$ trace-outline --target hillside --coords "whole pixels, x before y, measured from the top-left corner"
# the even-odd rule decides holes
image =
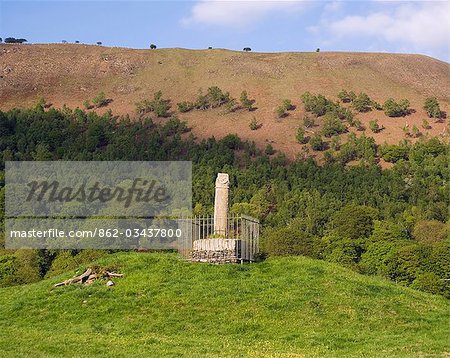
[[[441,297],[418,292],[377,278],[362,276],[335,265],[302,257],[290,258],[273,258],[259,264],[218,266],[183,262],[174,254],[122,253],[106,257],[99,264],[113,267],[125,274],[124,278],[116,280],[116,286],[108,289],[101,281],[89,286],[74,286],[52,289],[52,284],[73,275],[71,273],[25,286],[0,289],[0,351],[7,356],[78,356],[179,356],[189,351],[189,356],[229,357],[248,356],[258,357],[267,356],[287,357],[299,356],[416,356],[449,354],[449,302]]]
[[[376,139],[377,143],[396,143],[405,137],[401,128],[406,125],[421,127],[426,114],[422,108],[425,97],[433,95],[439,98],[443,111],[449,112],[450,86],[449,64],[426,56],[377,53],[245,53],[226,50],[196,50],[174,49],[139,50],[82,45],[4,45],[0,46],[0,109],[31,105],[41,96],[55,106],[82,107],[84,100],[91,99],[101,91],[113,100],[103,111],[109,108],[116,114],[134,114],[136,101],[152,97],[154,92],[162,90],[164,97],[172,100],[172,110],[176,110],[176,103],[186,100],[194,101],[201,87],[204,91],[215,84],[238,99],[242,90],[247,90],[251,98],[256,100],[257,111],[251,112],[239,111],[224,115],[221,110],[201,111],[179,114],[180,119],[187,120],[197,138],[222,137],[229,133],[237,133],[244,139],[254,140],[262,149],[269,142],[292,157],[301,152],[302,146],[295,141],[295,133],[305,113],[299,97],[306,91],[322,94],[334,99],[341,89],[366,92],[371,98],[381,103],[391,96],[396,99],[407,98],[416,112],[404,118],[387,118],[382,111],[373,111],[356,116],[366,128],[365,132]],[[286,98],[291,99],[296,108],[285,119],[275,119],[274,109]],[[443,133],[447,125],[446,121],[435,123],[430,120],[432,128],[422,131],[424,135],[437,136]],[[369,130],[368,122],[376,118],[385,129],[375,135]],[[250,130],[249,123],[254,116],[263,127],[255,131]]]

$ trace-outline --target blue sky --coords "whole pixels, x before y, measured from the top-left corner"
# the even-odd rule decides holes
[[[448,62],[450,58],[450,1],[444,1],[325,1],[127,1],[10,1],[0,0],[0,37],[17,37],[24,38],[33,43],[51,43],[63,41],[89,43],[100,41],[105,45],[138,48],[148,48],[151,42],[160,47],[178,47],[202,49],[208,46],[240,50],[247,46],[258,52],[299,51],[314,51],[318,46],[323,51],[353,51],[419,53],[435,57]]]

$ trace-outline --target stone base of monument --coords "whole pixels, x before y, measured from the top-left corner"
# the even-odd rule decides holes
[[[205,239],[195,240],[193,243],[193,250],[191,254],[191,260],[195,262],[206,262],[219,264],[226,263],[237,263],[241,262],[239,256],[241,244],[241,240],[235,239],[213,238]]]

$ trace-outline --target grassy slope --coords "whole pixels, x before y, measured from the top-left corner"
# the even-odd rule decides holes
[[[115,264],[127,276],[116,280],[116,286],[110,289],[100,282],[88,287],[72,286],[51,290],[52,284],[68,276],[66,275],[26,286],[0,289],[0,351],[7,356],[113,356],[174,356],[184,354],[190,356],[255,356],[418,356],[422,354],[449,354],[449,302],[440,297],[414,291],[377,278],[365,277],[332,264],[305,258],[274,258],[262,263],[242,266],[235,265],[217,266],[182,262],[173,254],[150,254],[122,253],[103,259],[102,264]]]
[[[295,141],[296,128],[301,124],[304,113],[299,96],[306,91],[320,93],[334,98],[341,89],[367,92],[374,99],[381,103],[389,97],[409,99],[412,106],[417,112],[405,118],[389,119],[379,110],[357,116],[367,128],[366,132],[380,143],[385,142],[396,143],[405,136],[401,129],[405,125],[421,127],[426,114],[422,107],[425,98],[431,94],[441,99],[442,109],[449,112],[450,87],[449,64],[426,56],[377,53],[246,53],[224,50],[196,50],[174,49],[138,50],[79,45],[0,45],[0,69],[4,68],[0,82],[0,109],[33,104],[41,95],[58,107],[66,104],[71,107],[82,106],[84,100],[92,98],[102,90],[114,101],[107,107],[117,114],[134,113],[136,102],[143,98],[150,98],[156,90],[162,90],[166,98],[172,99],[174,110],[178,101],[195,100],[199,87],[205,91],[209,86],[217,85],[238,99],[242,90],[247,90],[256,101],[257,110],[253,112],[238,111],[232,114],[222,115],[220,110],[180,114],[181,118],[187,121],[199,138],[214,136],[221,137],[229,133],[238,133],[242,138],[253,140],[263,149],[270,140],[276,149],[280,149],[293,158],[303,147]],[[274,110],[286,98],[291,99],[297,107],[287,118],[280,120],[275,119]],[[440,135],[448,123],[432,123],[432,128],[423,132],[431,136]],[[369,120],[377,119],[386,129],[375,135],[369,129]],[[258,131],[251,131],[248,125],[254,115],[263,126]]]

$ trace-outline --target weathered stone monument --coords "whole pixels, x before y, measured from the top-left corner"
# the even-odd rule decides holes
[[[216,180],[215,185],[215,192],[214,215],[214,235],[221,236],[226,236],[227,232],[228,208],[229,175],[225,173],[219,173]]]
[[[210,217],[194,218],[192,222],[193,242],[193,246],[191,256],[192,261],[216,263],[234,263],[248,261],[253,261],[254,256],[258,251],[259,227],[259,221],[253,218],[243,215],[230,217],[228,211],[229,199],[229,175],[225,173],[218,173],[215,184],[214,215],[212,221]]]

